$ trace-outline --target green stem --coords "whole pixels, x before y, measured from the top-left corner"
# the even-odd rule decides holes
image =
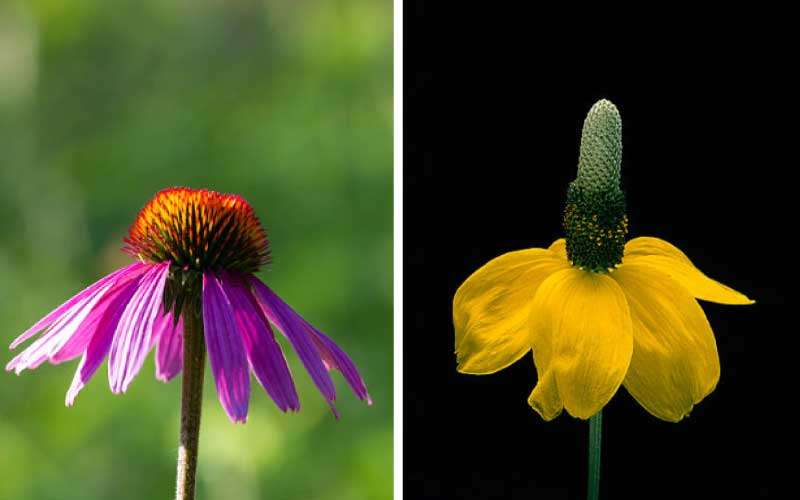
[[[602,423],[602,409],[589,419],[589,443],[588,466],[588,477],[587,500],[598,500],[599,496],[600,469],[601,459]]]
[[[201,316],[189,308],[184,308],[183,355],[183,370],[182,381],[180,443],[178,454],[176,496],[176,500],[193,500],[195,496],[195,485],[203,386],[205,362],[205,352],[203,322]]]

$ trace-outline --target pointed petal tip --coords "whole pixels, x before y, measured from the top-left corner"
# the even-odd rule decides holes
[[[328,399],[327,402],[329,406],[329,409],[337,421],[341,418],[341,415],[335,404],[335,398],[331,399]]]
[[[368,406],[372,406],[373,405],[373,401],[369,394],[368,393],[364,399],[364,400]]]
[[[65,401],[65,406],[69,408],[73,406],[77,397],[78,393],[81,391],[85,384],[78,379],[73,381],[66,394]]]

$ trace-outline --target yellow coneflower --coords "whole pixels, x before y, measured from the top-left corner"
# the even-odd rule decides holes
[[[592,107],[583,125],[577,177],[569,186],[564,217],[565,237],[547,247],[510,252],[492,260],[472,274],[455,293],[453,310],[458,371],[470,374],[490,374],[509,366],[532,350],[539,379],[527,402],[546,420],[552,420],[565,409],[571,416],[587,419],[598,413],[622,385],[647,411],[661,419],[677,423],[716,386],[721,371],[713,332],[696,298],[724,304],[752,304],[753,300],[703,275],[678,248],[656,237],[640,237],[625,241],[628,230],[624,194],[620,188],[621,144],[621,120],[615,105],[603,99]]]

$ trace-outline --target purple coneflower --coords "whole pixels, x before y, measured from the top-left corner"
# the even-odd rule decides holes
[[[113,394],[125,392],[151,350],[156,349],[156,378],[167,382],[185,368],[182,414],[195,412],[193,426],[198,427],[205,349],[208,353],[220,402],[233,422],[246,422],[250,389],[250,369],[280,409],[298,411],[300,406],[295,386],[280,345],[276,342],[270,323],[284,334],[334,412],[335,388],[328,371],[338,369],[359,399],[371,402],[364,383],[351,359],[333,341],[301,317],[253,274],[269,260],[268,239],[251,206],[241,196],[184,188],[163,189],[141,210],[125,241],[125,251],[139,260],[97,281],[37,322],[10,345],[12,349],[42,331],[41,336],[6,366],[18,374],[48,361],[55,364],[83,356],[65,398],[68,407],[108,355],[108,377]],[[196,427],[193,445],[196,460]]]

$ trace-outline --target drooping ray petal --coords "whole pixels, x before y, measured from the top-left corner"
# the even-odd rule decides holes
[[[615,281],[605,275],[569,268],[555,273],[546,279],[539,288],[534,299],[531,314],[532,339],[550,332],[552,343],[552,357],[548,371],[553,370],[558,392],[567,411],[575,417],[588,419],[603,407],[615,393],[625,377],[630,361],[633,345],[630,312],[623,292]],[[547,381],[548,373],[540,380]]]
[[[298,411],[300,407],[299,400],[288,365],[280,346],[276,341],[272,330],[266,318],[261,311],[248,283],[242,278],[231,273],[222,276],[221,283],[233,306],[234,315],[242,338],[249,363],[257,379],[282,411]]]
[[[549,421],[560,415],[563,410],[563,403],[556,384],[555,371],[551,369],[553,356],[554,331],[547,322],[541,321],[539,308],[532,308],[529,323],[529,337],[533,353],[533,358],[537,374],[537,383],[528,398],[528,403],[545,421]]]
[[[206,344],[220,402],[230,418],[234,422],[245,422],[247,417],[250,391],[249,373],[245,351],[241,336],[237,329],[232,305],[216,276],[212,272],[203,272],[203,290],[202,294],[203,316]]]
[[[68,341],[105,293],[112,286],[112,282],[108,282],[80,301],[67,311],[40,337],[21,353],[9,362],[6,367],[7,370],[14,370],[16,374],[20,374],[24,369],[37,367],[46,360],[54,350]]]
[[[69,337],[63,345],[54,347],[49,358],[51,363],[56,364],[69,360],[83,354],[90,340],[94,334],[100,321],[119,292],[133,281],[137,281],[146,270],[148,266],[140,266],[119,274],[115,280],[112,287],[105,293],[74,334]]]
[[[453,303],[453,318],[455,329],[455,347],[459,372],[473,374],[490,374],[509,366],[530,350],[527,325],[531,303],[538,287],[549,275],[568,266],[566,261],[547,249],[534,248],[525,250],[510,252],[492,260],[473,273],[457,290]]]
[[[540,374],[536,385],[529,396],[528,403],[545,421],[551,421],[562,413],[563,407],[563,403],[559,394],[555,378],[555,374],[554,370],[540,371],[537,363],[537,370]]]
[[[102,278],[74,296],[48,314],[15,339],[11,344],[9,348],[14,349],[23,342],[57,320],[71,308],[91,295],[101,287],[109,282],[114,280],[120,275],[145,265],[141,262],[137,262],[116,271]]]
[[[182,370],[183,356],[183,318],[180,316],[176,325],[172,312],[165,314],[159,314],[153,328],[155,338],[157,335],[157,343],[155,360],[156,370],[156,378],[164,382],[168,382],[178,374]]]
[[[132,280],[119,291],[111,300],[105,313],[99,320],[96,331],[89,342],[74,376],[73,381],[67,393],[65,402],[67,406],[72,406],[77,395],[102,363],[110,349],[117,326],[130,301],[136,292],[139,284],[137,280]]]
[[[152,265],[151,269],[142,277],[136,292],[128,304],[117,326],[109,357],[109,380],[112,393],[124,393],[140,369],[149,350],[152,346],[151,339],[154,321],[162,305],[164,285],[169,271],[169,262]]]
[[[676,422],[680,420],[715,387],[720,375],[720,365],[713,332],[701,307],[677,282],[639,261],[626,263],[611,275],[620,285],[624,291],[630,308],[633,322],[633,357],[623,385],[644,408],[657,417],[669,421]]]
[[[303,321],[307,328],[312,335],[312,339],[315,343],[322,357],[323,362],[329,371],[335,369],[341,372],[356,396],[371,405],[372,401],[369,395],[364,381],[350,357],[327,336],[303,319]]]
[[[322,361],[321,356],[301,316],[297,313],[266,285],[254,276],[250,276],[250,281],[255,297],[267,319],[271,322],[286,336],[317,387],[328,401],[334,413],[338,415],[333,404],[336,397],[335,388],[328,372]]]
[[[627,242],[625,246],[625,254],[622,265],[635,262],[670,276],[688,291],[692,296],[703,300],[725,304],[736,305],[752,304],[755,302],[742,294],[706,276],[694,266],[687,256],[676,247],[661,239],[652,237],[638,237]]]

